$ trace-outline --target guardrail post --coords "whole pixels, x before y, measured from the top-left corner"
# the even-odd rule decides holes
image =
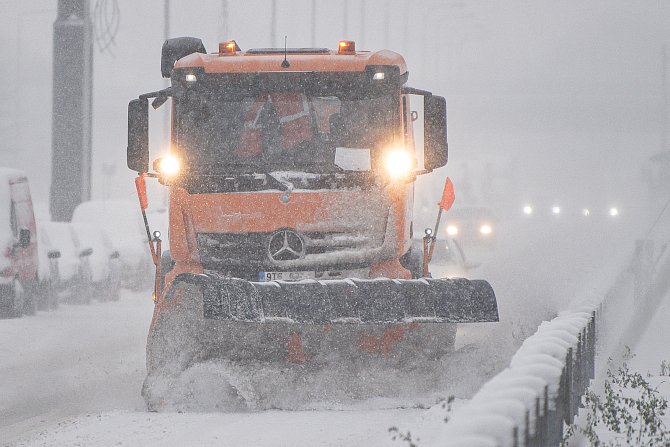
[[[636,240],[633,267],[634,299],[634,303],[638,303],[643,297],[650,283],[654,264],[653,249],[653,241],[646,239]]]
[[[569,379],[566,368],[564,366],[559,381],[559,387],[556,395],[552,398],[554,409],[549,411],[546,415],[547,419],[547,440],[546,445],[557,445],[561,442],[563,434],[563,429],[564,417],[568,404],[569,397],[566,394],[567,388],[566,383]]]
[[[543,427],[543,423],[541,405],[541,399],[538,395],[535,400],[535,420],[534,435],[529,438],[526,445],[529,447],[542,447],[543,438],[542,437],[544,433]]]

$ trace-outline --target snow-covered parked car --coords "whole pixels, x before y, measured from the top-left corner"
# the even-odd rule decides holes
[[[115,249],[120,254],[121,274],[121,284],[125,287],[135,290],[147,289],[153,285],[153,265],[147,242],[146,230],[136,201],[112,200],[105,201],[88,201],[77,206],[72,217],[72,222],[78,224],[89,224],[107,231],[111,238]]]
[[[92,295],[92,276],[89,258],[93,251],[91,247],[79,248],[75,242],[72,224],[63,222],[40,222],[41,239],[47,241],[42,249],[43,254],[53,251],[57,251],[61,254],[58,260],[57,276],[51,279],[57,285],[56,289],[61,296],[68,301],[78,303],[89,303]]]
[[[0,168],[0,317],[20,317],[23,313],[32,314],[35,310],[35,296],[37,289],[37,272],[38,268],[36,228],[31,196],[28,181],[23,171],[7,168]]]
[[[98,299],[102,301],[110,300],[115,301],[119,299],[120,285],[120,254],[114,247],[105,229],[88,224],[75,223],[70,225],[73,232],[73,239],[77,247],[81,251],[91,247],[92,252],[88,259],[91,272],[91,278],[93,289],[93,295]]]

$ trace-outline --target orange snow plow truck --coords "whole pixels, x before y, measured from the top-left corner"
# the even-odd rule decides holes
[[[376,357],[391,365],[402,356],[440,356],[452,349],[457,323],[499,321],[495,295],[486,280],[432,279],[426,271],[428,252],[412,245],[414,180],[447,164],[446,99],[406,85],[409,73],[402,55],[389,51],[356,51],[354,41],[341,41],[335,51],[324,48],[253,49],[242,52],[235,41],[221,43],[218,52],[207,54],[201,40],[187,37],[166,40],[162,53],[162,76],[171,79],[171,87],[131,100],[128,112],[128,167],[139,174],[136,180],[142,211],[147,207],[145,179],[152,176],[169,189],[169,252],[160,253],[160,234],[147,232],[156,268],[155,310],[148,340],[147,361],[148,375],[179,373],[195,363],[219,357],[233,362],[261,361],[288,364],[325,364],[337,355],[350,359]],[[171,148],[149,165],[148,120],[149,100],[155,109],[171,99]],[[427,233],[424,249],[435,239]]]

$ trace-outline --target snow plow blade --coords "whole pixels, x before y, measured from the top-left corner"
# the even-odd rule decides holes
[[[204,318],[208,319],[243,322],[270,323],[276,322],[289,323],[343,324],[352,323],[371,323],[375,324],[416,322],[429,323],[467,323],[499,321],[496,297],[489,283],[482,280],[470,280],[461,278],[397,280],[385,279],[304,280],[295,282],[254,282],[221,276],[215,273],[206,273],[201,275],[185,274],[179,275],[176,280],[199,286],[202,290]]]

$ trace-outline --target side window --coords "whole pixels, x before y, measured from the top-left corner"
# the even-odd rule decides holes
[[[10,184],[12,203],[12,210],[13,220],[12,226],[17,229],[15,234],[18,234],[18,230],[23,229],[27,229],[34,233],[35,231],[34,217],[29,186],[27,180],[23,179]]]
[[[15,202],[12,200],[10,208],[10,222],[12,233],[14,237],[14,238],[18,238],[19,232],[17,215]]]
[[[406,114],[405,124],[406,128],[406,133],[405,140],[409,146],[414,148],[419,169],[423,169],[424,165],[424,106],[424,100],[423,96],[417,95],[403,95],[403,114]]]

